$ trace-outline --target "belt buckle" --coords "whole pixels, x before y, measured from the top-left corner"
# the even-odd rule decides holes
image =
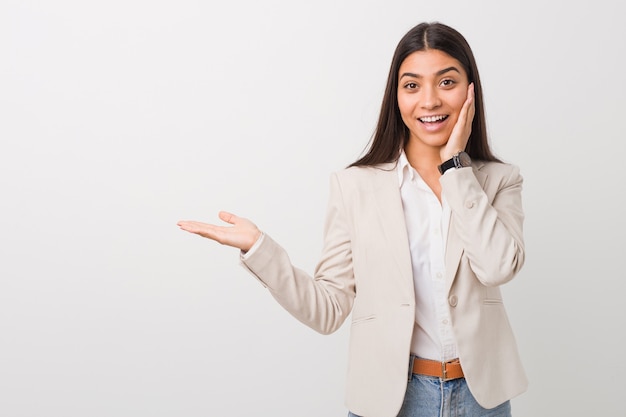
[[[441,362],[442,372],[442,381],[447,381],[452,380],[447,377],[447,371],[446,364],[447,366],[448,362]]]

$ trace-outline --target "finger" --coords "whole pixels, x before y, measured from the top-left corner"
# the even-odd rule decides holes
[[[232,234],[231,228],[229,227],[218,226],[199,222],[190,221],[188,222],[181,222],[181,229],[205,238],[213,240],[221,244],[228,244],[229,238]]]
[[[470,83],[468,87],[467,96],[466,101],[465,101],[461,112],[459,116],[459,122],[468,138],[471,132],[471,129],[475,112],[474,97],[474,84]]]
[[[182,229],[191,233],[201,234],[211,230],[215,228],[215,226],[200,222],[194,221],[180,221],[176,224]]]
[[[468,88],[468,113],[467,117],[470,128],[471,126],[475,112],[475,90],[474,83],[471,83]]]
[[[468,87],[466,99],[463,106],[463,111],[464,109],[469,116],[470,111],[474,108],[474,84],[470,83]]]
[[[218,213],[218,217],[223,221],[233,225],[237,222],[239,218],[235,215],[231,213],[225,211],[221,211]]]
[[[178,225],[181,229],[189,231],[188,230],[191,226],[192,228],[192,223],[195,223],[191,221],[182,220],[177,222],[177,227]]]

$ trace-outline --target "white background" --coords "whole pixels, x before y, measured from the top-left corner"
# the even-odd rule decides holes
[[[216,221],[221,208],[250,218],[288,249],[294,263],[312,273],[320,251],[329,175],[355,160],[367,144],[375,124],[393,50],[403,34],[422,20],[439,20],[461,30],[474,49],[484,86],[488,124],[494,150],[502,159],[519,165],[525,178],[527,264],[519,277],[502,289],[531,383],[528,392],[512,401],[515,417],[617,415],[623,412],[624,372],[624,221],[625,28],[615,1],[357,1],[151,1],[143,0],[73,1],[1,0],[0,15],[0,417],[201,416],[346,416],[343,404],[348,328],[323,337],[291,318],[238,263],[238,251],[178,230],[177,219]]]

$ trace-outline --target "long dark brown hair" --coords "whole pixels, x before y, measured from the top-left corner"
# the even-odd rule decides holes
[[[409,131],[402,119],[397,101],[398,77],[399,69],[404,60],[412,53],[432,49],[439,50],[458,60],[467,74],[470,83],[474,82],[474,92],[475,114],[473,119],[471,133],[465,151],[474,159],[489,161],[501,161],[491,152],[488,141],[481,83],[477,67],[473,53],[465,38],[456,30],[444,24],[437,22],[425,22],[419,24],[406,33],[397,45],[391,64],[378,122],[367,151],[361,158],[354,162],[349,166],[370,166],[397,160],[401,151],[409,140]]]

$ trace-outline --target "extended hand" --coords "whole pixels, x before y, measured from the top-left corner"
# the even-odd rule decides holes
[[[440,154],[442,162],[451,158],[455,154],[466,149],[465,148],[470,136],[475,111],[474,100],[474,84],[470,83],[468,87],[467,97],[460,112],[456,123],[453,129],[450,137],[446,145],[442,149]]]
[[[194,221],[179,221],[177,224],[181,229],[215,241],[221,244],[238,248],[245,252],[251,248],[261,235],[261,231],[249,220],[221,210],[218,217],[223,221],[233,226],[220,226]]]

